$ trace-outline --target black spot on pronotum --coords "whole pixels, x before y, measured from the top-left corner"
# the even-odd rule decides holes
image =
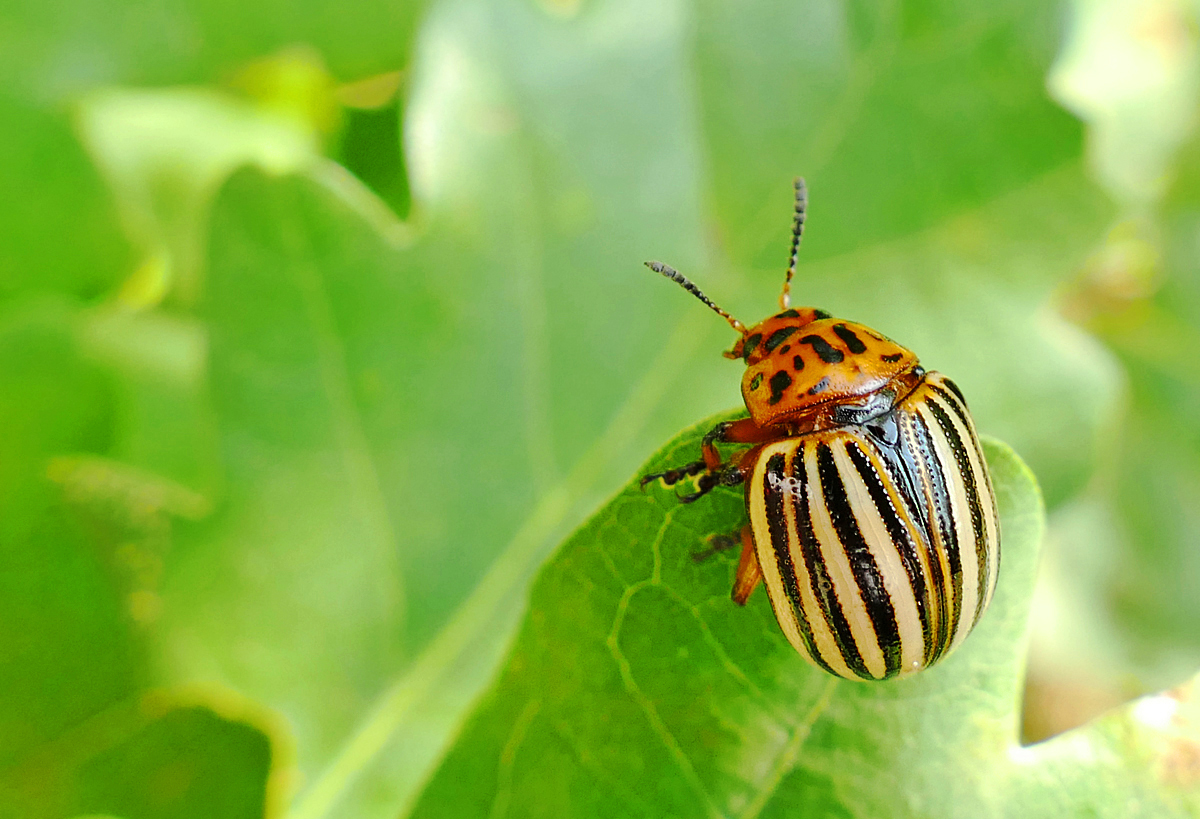
[[[809,335],[801,338],[799,342],[811,345],[818,356],[824,362],[830,364],[841,363],[844,359],[844,354],[839,350],[833,347],[824,339],[816,335]]]
[[[783,370],[779,370],[770,378],[771,396],[769,402],[772,406],[777,403],[783,398],[783,393],[793,382],[792,376]]]
[[[772,333],[765,341],[763,346],[765,351],[772,352],[784,342],[789,337],[797,331],[797,327],[792,326],[781,328]]]
[[[794,309],[789,309],[776,315],[775,318],[795,318],[800,317],[800,313]]]
[[[839,323],[833,326],[834,333],[846,344],[849,351],[853,354],[862,354],[867,350],[866,346],[857,335],[844,324]]]
[[[750,382],[750,390],[757,390],[761,384],[763,379],[763,374],[759,371]]]
[[[748,358],[754,351],[756,349],[762,338],[761,334],[756,333],[746,338],[742,351],[743,358]]]
[[[793,368],[797,371],[803,370],[804,366],[804,359],[799,355],[793,356]]]
[[[881,360],[888,363],[893,363],[900,360],[904,355],[901,353],[895,353],[893,354],[885,355],[881,356]]]
[[[809,395],[816,395],[821,393],[828,389],[830,385],[830,380],[828,376],[824,377],[811,388],[807,391]]]
[[[814,309],[814,319],[816,320],[827,319],[832,318],[832,314],[826,311],[819,309]]]

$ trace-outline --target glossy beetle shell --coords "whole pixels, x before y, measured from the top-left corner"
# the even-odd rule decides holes
[[[1000,524],[987,466],[963,395],[948,377],[922,369],[915,354],[872,329],[811,307],[789,308],[790,285],[807,209],[806,187],[797,179],[792,254],[781,300],[782,311],[748,328],[720,308],[677,271],[656,261],[647,265],[681,285],[729,322],[741,337],[725,355],[746,362],[741,391],[750,417],[717,426],[704,439],[701,460],[643,478],[673,485],[692,479],[698,490],[679,499],[693,503],[717,486],[743,484],[749,523],[741,532],[742,552],[734,583],[733,600],[743,605],[755,587],[763,582],[781,630],[798,653],[825,671],[849,679],[877,680],[913,674],[948,656],[972,630],[992,598],[999,570]],[[745,446],[726,456],[717,447],[725,443]]]
[[[953,383],[938,373],[929,373],[892,410],[861,424],[784,438],[761,447],[746,483],[746,501],[759,567],[778,622],[795,649],[826,671],[848,678],[881,679],[915,673],[949,654],[969,633],[990,601],[998,574],[999,522],[986,464],[965,405]]]

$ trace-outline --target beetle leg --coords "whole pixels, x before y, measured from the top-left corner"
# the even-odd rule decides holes
[[[723,422],[710,430],[705,436],[702,443],[702,451],[703,461],[711,472],[721,466],[721,457],[716,447],[716,442],[724,442],[728,439],[725,437],[728,430],[735,422]]]
[[[740,418],[736,420],[728,420],[723,424],[718,424],[708,431],[700,448],[704,456],[704,464],[708,465],[710,471],[721,466],[721,455],[716,450],[716,443],[765,443],[779,437],[779,431],[756,425],[753,418]]]
[[[717,449],[718,443],[761,443],[777,437],[778,433],[759,427],[749,418],[717,424],[705,436],[702,442],[702,460],[659,473],[648,474],[639,481],[642,488],[654,480],[662,480],[666,486],[672,486],[687,478],[706,473],[697,481],[699,492],[681,497],[684,502],[691,502],[701,497],[717,485],[733,486],[741,483],[745,477],[732,466],[742,461],[741,456],[734,456],[729,463],[723,463],[721,455]]]
[[[717,470],[721,465],[721,457],[715,445],[719,443],[760,443],[778,436],[778,433],[769,431],[756,425],[750,417],[718,424],[705,435],[702,444],[703,459],[709,470]]]
[[[731,596],[734,602],[740,605],[745,605],[750,595],[762,580],[763,575],[756,554],[751,528],[748,524],[741,530],[741,539],[743,547],[736,574]]]
[[[734,486],[744,482],[745,476],[738,463],[730,463],[722,466],[718,466],[716,470],[705,472],[696,482],[697,492],[678,496],[680,503],[691,503],[705,495],[717,486]]]
[[[686,478],[694,476],[704,471],[707,467],[705,462],[701,460],[684,466],[658,473],[650,474],[643,477],[640,482],[642,488],[652,481],[661,479],[666,486],[672,486]]]

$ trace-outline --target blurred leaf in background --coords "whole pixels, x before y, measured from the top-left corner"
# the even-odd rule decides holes
[[[981,429],[1009,441],[1039,476],[1051,513],[1051,582],[1040,596],[1052,648],[1070,647],[1068,685],[1097,687],[1101,704],[1185,679],[1200,659],[1194,512],[1200,451],[1187,443],[1200,376],[1189,354],[1200,316],[1196,290],[1195,8],[1163,0],[1146,13],[1094,0],[1062,8],[1018,0],[983,5],[803,3],[458,0],[418,3],[245,5],[179,0],[118,9],[81,1],[64,10],[22,1],[0,13],[0,178],[8,194],[0,205],[0,425],[0,532],[0,812],[390,817],[412,805],[507,650],[535,571],[559,541],[679,428],[736,403],[738,372],[716,354],[729,341],[724,325],[639,266],[658,257],[684,270],[736,316],[753,321],[772,306],[786,257],[791,176],[806,174],[812,190],[811,220],[795,291],[800,299],[878,327],[964,386]],[[1111,64],[1070,58],[1104,51],[1161,58],[1130,87],[1102,80]]]
[[[1200,110],[1200,7],[1188,2],[1082,2],[1072,3],[1072,25],[1048,82],[1053,95],[1089,123],[1088,160],[1095,177],[1119,206],[1118,217],[1076,276],[1062,286],[1053,301],[1064,314],[1096,335],[1115,355],[1124,385],[1114,422],[1101,440],[1097,467],[1086,489],[1069,500],[1051,520],[1049,553],[1034,616],[1044,626],[1034,634],[1028,727],[1035,736],[1055,732],[1138,692],[1170,685],[1195,670],[1200,617],[1200,562],[1195,548],[1200,500],[1200,454],[1194,434],[1200,375],[1189,349],[1200,325],[1200,220],[1200,169],[1196,127]]]

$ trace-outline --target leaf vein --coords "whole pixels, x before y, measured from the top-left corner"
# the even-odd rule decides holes
[[[612,628],[606,640],[606,645],[618,668],[625,691],[643,712],[652,731],[663,744],[685,780],[705,804],[709,816],[720,817],[725,816],[714,802],[682,747],[662,718],[652,700],[641,689],[633,675],[631,664],[620,648],[619,635],[632,598],[641,590],[652,587],[662,588],[661,575],[661,544],[674,516],[674,509],[667,511],[652,544],[652,552],[654,560],[651,577],[637,582],[627,588],[618,602]]]
[[[502,819],[507,816],[512,794],[514,764],[517,753],[528,734],[528,730],[539,712],[542,704],[541,699],[533,699],[526,704],[514,723],[500,755],[497,772],[497,787],[489,815],[490,819]]]
[[[804,743],[810,735],[813,726],[828,708],[839,681],[831,676],[826,682],[821,695],[793,732],[791,737],[777,756],[768,779],[755,797],[739,815],[737,819],[756,819],[785,776],[795,767],[795,762]]]

